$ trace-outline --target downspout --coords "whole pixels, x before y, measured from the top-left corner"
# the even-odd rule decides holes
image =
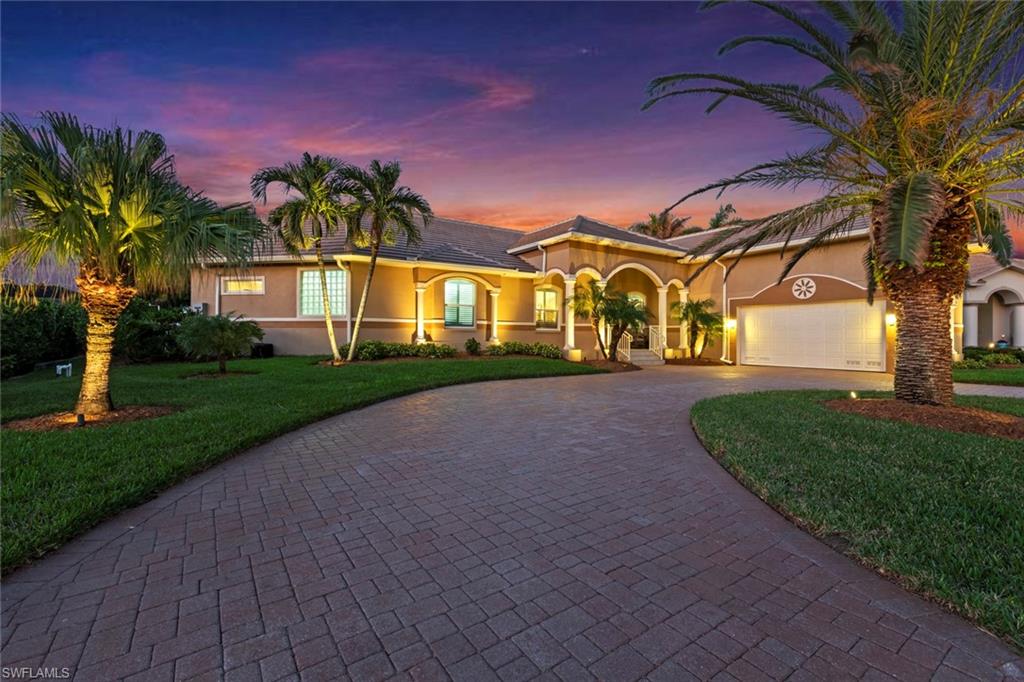
[[[547,274],[547,259],[546,248],[542,245],[538,243],[538,248],[542,254],[542,274],[545,278]]]
[[[722,268],[723,272],[722,295],[722,303],[724,312],[723,323],[725,327],[723,331],[723,352],[720,361],[731,365],[736,363],[729,358],[730,332],[728,322],[730,312],[729,309],[727,293],[727,281],[726,277],[728,268],[716,259],[715,263]]]

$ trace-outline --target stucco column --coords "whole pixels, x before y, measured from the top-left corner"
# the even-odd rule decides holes
[[[679,328],[679,349],[684,352],[680,354],[684,357],[688,348],[687,344],[685,324],[684,322],[680,321]],[[681,288],[679,291],[679,300],[680,314],[688,301],[688,288]]]
[[[971,346],[977,347],[978,343],[978,308],[977,304],[969,304],[965,303],[963,307],[963,344],[964,348]]]
[[[565,285],[564,310],[563,316],[565,328],[565,350],[571,350],[575,348],[575,315],[572,308],[571,302],[575,292],[575,277],[566,277],[564,281]]]
[[[669,287],[657,287],[658,299],[658,327],[663,347],[667,345],[668,308],[668,302],[667,298]]]
[[[490,342],[495,344],[500,343],[499,339],[498,324],[498,304],[500,292],[500,289],[494,289],[489,292],[491,300],[491,335]]]
[[[1013,346],[1020,347],[1024,347],[1024,303],[1017,303],[1012,305],[1011,316],[1011,342]]]
[[[425,343],[424,306],[425,291],[427,287],[425,284],[416,284],[415,288],[416,304],[416,343]]]
[[[607,350],[607,342],[608,336],[606,327],[603,318],[598,326],[600,338],[601,341],[605,342]],[[603,292],[607,285],[607,280],[602,279],[600,280],[595,280],[595,283]],[[595,351],[600,352],[600,342],[595,338]]]

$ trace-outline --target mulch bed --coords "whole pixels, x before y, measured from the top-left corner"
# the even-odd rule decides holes
[[[87,417],[84,427],[78,427],[76,414],[72,412],[53,413],[9,422],[3,425],[4,429],[39,432],[69,430],[77,428],[86,428],[110,425],[114,423],[127,422],[149,419],[164,416],[179,411],[181,407],[171,406],[130,406],[114,410],[110,414],[100,417]]]
[[[637,371],[641,369],[640,367],[629,363],[599,359],[587,360],[580,363],[589,366],[599,368],[611,373]]]
[[[905,422],[948,431],[972,433],[1018,440],[1024,440],[1024,418],[1002,413],[969,407],[950,406],[915,405],[891,399],[850,399],[845,398],[825,401],[825,405],[830,409],[871,418]]]
[[[725,364],[718,360],[699,358],[676,358],[674,359],[666,359],[664,364],[671,365],[694,365],[707,366],[712,365],[717,366]]]

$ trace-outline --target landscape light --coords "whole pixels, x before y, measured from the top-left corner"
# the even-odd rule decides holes
[[[858,395],[856,391],[851,391],[850,394],[850,398],[853,399],[857,399],[858,397]]]

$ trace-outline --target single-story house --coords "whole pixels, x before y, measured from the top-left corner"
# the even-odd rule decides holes
[[[630,343],[637,355],[685,356],[685,339],[670,312],[672,302],[711,297],[727,318],[725,337],[710,346],[705,355],[733,363],[877,371],[893,371],[895,323],[886,299],[867,305],[862,261],[867,229],[853,230],[845,239],[807,255],[784,281],[776,283],[785,256],[782,242],[768,243],[750,250],[725,281],[722,274],[733,259],[727,256],[688,285],[684,284],[697,265],[686,251],[707,237],[707,231],[662,241],[581,215],[554,225],[526,232],[438,217],[422,230],[423,242],[382,247],[364,319],[361,339],[443,342],[461,348],[469,338],[491,343],[512,340],[558,344],[570,359],[595,357],[597,340],[587,320],[570,315],[566,302],[578,284],[593,280],[643,301],[652,315],[649,327]],[[320,285],[311,251],[292,256],[278,245],[267,249],[250,270],[233,273],[212,262],[192,271],[191,302],[213,313],[238,312],[260,323],[279,354],[324,354],[326,345]],[[971,255],[971,272],[965,296],[951,307],[954,331],[950,349],[957,354],[965,345],[986,345],[1004,336],[1013,344],[1024,346],[1024,260],[1002,268],[989,255]],[[367,270],[368,253],[337,234],[324,240],[332,312],[339,342],[347,341]],[[804,240],[794,239],[784,249],[789,254]]]

